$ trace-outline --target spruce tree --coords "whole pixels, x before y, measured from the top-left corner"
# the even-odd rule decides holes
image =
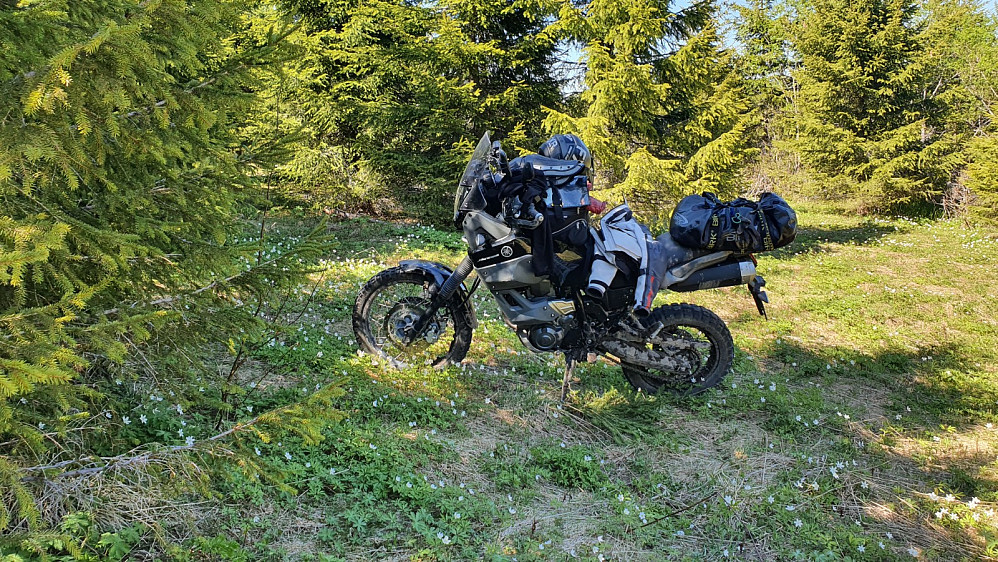
[[[935,113],[932,123],[937,135],[946,137],[953,148],[944,155],[956,169],[948,180],[943,200],[944,210],[953,214],[973,214],[977,220],[993,223],[998,212],[998,172],[995,165],[995,156],[998,151],[998,131],[993,117],[998,105],[998,23],[981,2],[958,0],[936,0],[925,4],[924,25],[920,38],[925,47],[920,85],[924,97],[933,101]]]
[[[670,3],[653,0],[630,0],[626,2],[593,1],[583,10],[563,8],[561,24],[574,39],[584,44],[587,61],[586,88],[580,95],[586,107],[584,114],[572,115],[549,108],[545,126],[550,131],[578,133],[593,151],[601,171],[597,186],[609,200],[618,202],[627,197],[654,227],[662,227],[669,218],[669,201],[677,201],[682,195],[707,190],[729,195],[739,190],[741,166],[752,151],[748,144],[747,134],[752,118],[750,105],[728,54],[722,50],[713,20],[714,8],[710,2],[698,3],[678,13],[670,12]]]
[[[743,48],[736,58],[736,65],[745,82],[746,91],[759,109],[758,133],[760,146],[770,148],[775,138],[780,137],[779,117],[788,96],[792,96],[795,86],[791,72],[793,65],[789,50],[789,35],[791,27],[787,5],[769,0],[753,0],[746,5],[738,5],[734,7],[737,14],[736,37]]]
[[[921,23],[916,19],[918,5],[908,0],[867,0],[860,2],[841,0],[816,0],[800,15],[793,47],[802,62],[795,76],[800,85],[799,100],[789,118],[795,119],[801,136],[787,140],[789,149],[796,151],[824,180],[825,186],[841,193],[865,198],[868,206],[884,209],[930,201],[939,196],[959,163],[951,157],[955,149],[951,139],[939,133],[937,102],[922,89],[921,78],[925,71],[924,46],[919,36]]]
[[[360,178],[368,192],[354,191],[364,200],[379,203],[372,211],[387,212],[393,201],[405,203],[408,209],[430,210],[433,219],[444,219],[453,183],[465,163],[468,146],[490,128],[498,138],[511,137],[527,144],[538,144],[539,104],[556,104],[560,95],[550,62],[556,47],[554,38],[544,32],[553,8],[546,2],[502,0],[475,1],[453,0],[419,3],[396,0],[339,4],[290,1],[285,2],[302,18],[307,39],[302,42],[304,54],[292,71],[299,79],[299,86],[291,94],[308,137],[287,169],[291,178],[309,181],[308,166],[337,161],[336,177],[344,184],[354,184],[353,178]]]
[[[115,438],[122,425],[111,379],[125,380],[173,394],[178,406],[205,402],[188,383],[217,371],[204,361],[229,346],[234,352],[265,337],[268,322],[261,313],[276,291],[295,289],[304,271],[298,260],[322,250],[314,239],[289,252],[264,258],[259,240],[239,244],[245,218],[257,216],[255,204],[266,205],[254,185],[269,167],[265,147],[248,131],[266,71],[280,61],[280,33],[255,31],[248,23],[248,3],[227,0],[135,2],[131,0],[0,2],[0,364],[0,531],[43,528],[32,494],[33,486],[49,477],[121,455],[139,443]],[[227,415],[232,406],[223,400],[205,408]],[[203,379],[202,386],[230,385],[232,381]]]

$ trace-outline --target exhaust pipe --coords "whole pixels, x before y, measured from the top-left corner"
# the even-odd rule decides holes
[[[747,284],[756,277],[756,267],[750,259],[734,261],[728,261],[699,270],[691,274],[685,279],[666,287],[670,290],[678,292],[687,292]]]

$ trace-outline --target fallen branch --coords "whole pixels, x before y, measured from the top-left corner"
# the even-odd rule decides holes
[[[131,456],[121,455],[110,457],[100,457],[91,461],[89,466],[57,474],[47,478],[50,480],[61,478],[88,476],[119,468],[124,468],[135,465],[145,464],[159,456],[195,449],[205,443],[219,441],[235,433],[253,426],[258,423],[263,416],[273,415],[273,411],[259,415],[248,422],[240,423],[226,430],[206,439],[189,444],[172,446],[167,447],[161,450],[153,451]],[[38,472],[63,468],[89,459],[74,459],[51,464],[23,468],[23,472]],[[46,478],[42,476],[25,476],[21,480],[26,481]]]
[[[635,529],[638,529],[646,527],[672,517],[688,510],[698,505],[703,503],[717,495],[716,491],[687,506],[675,510],[668,514],[655,519],[637,527],[628,530],[627,533],[633,533]]]

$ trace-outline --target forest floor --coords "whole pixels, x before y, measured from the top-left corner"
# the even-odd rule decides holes
[[[768,280],[769,321],[759,317],[745,287],[658,297],[664,302],[687,300],[713,309],[728,323],[737,346],[734,370],[720,387],[692,399],[632,393],[617,367],[600,362],[581,366],[567,403],[559,403],[562,358],[529,354],[505,326],[485,289],[473,296],[480,322],[464,364],[444,370],[393,371],[358,353],[350,322],[356,289],[376,272],[411,257],[457,264],[464,249],[458,235],[421,226],[354,220],[330,225],[335,249],[314,276],[315,293],[294,334],[259,354],[258,361],[285,368],[286,375],[255,395],[259,409],[277,406],[316,386],[339,381],[347,391],[336,405],[345,418],[326,429],[324,442],[310,448],[291,438],[260,445],[260,453],[288,474],[293,493],[238,476],[218,485],[229,502],[214,520],[254,558],[280,560],[719,560],[803,560],[982,559],[998,552],[998,236],[957,222],[864,218],[832,207],[801,204],[799,239],[787,248],[760,256],[758,270]]]

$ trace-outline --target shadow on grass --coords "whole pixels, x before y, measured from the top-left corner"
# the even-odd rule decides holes
[[[768,370],[785,373],[793,382],[817,378],[839,380],[861,389],[888,393],[889,402],[883,405],[893,411],[904,414],[905,425],[912,428],[937,429],[941,423],[957,427],[974,424],[994,416],[993,406],[998,402],[998,388],[989,374],[978,366],[980,358],[967,356],[961,347],[952,343],[943,343],[933,347],[914,351],[895,349],[887,349],[873,355],[842,347],[826,347],[819,351],[806,348],[792,341],[782,340],[757,357]]]
[[[784,374],[792,384],[820,383],[831,408],[839,408],[839,401],[880,412],[871,419],[847,423],[842,431],[856,442],[871,443],[876,475],[891,485],[881,487],[875,502],[863,501],[867,513],[906,532],[917,545],[944,550],[935,554],[942,556],[993,555],[998,534],[968,525],[940,525],[938,510],[948,502],[926,499],[925,494],[934,491],[941,497],[953,493],[955,506],[976,496],[986,502],[998,502],[998,464],[995,455],[998,439],[981,436],[982,425],[997,421],[994,406],[998,401],[998,385],[994,385],[994,374],[978,366],[981,358],[967,356],[965,351],[953,343],[915,351],[891,349],[872,355],[849,349],[831,347],[815,351],[784,340],[756,357],[767,371]],[[895,509],[880,513],[885,505],[893,505]]]
[[[830,244],[843,245],[866,245],[874,243],[886,234],[899,233],[904,231],[892,225],[882,225],[870,223],[865,223],[859,226],[839,228],[821,227],[799,227],[796,238],[792,244],[768,253],[766,255],[781,260],[789,259],[800,253],[817,253],[828,252]]]

